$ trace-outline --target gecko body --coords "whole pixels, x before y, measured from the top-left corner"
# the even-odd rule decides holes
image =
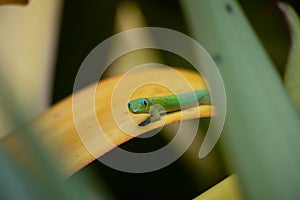
[[[150,114],[149,118],[148,118],[140,123],[139,126],[144,126],[152,122],[160,120],[161,114],[171,112],[177,111],[197,106],[201,104],[210,104],[210,96],[208,90],[194,90],[194,91],[178,94],[174,94],[166,96],[149,97],[145,98],[139,98],[132,100],[128,102],[128,107],[129,111],[135,114],[146,113]]]

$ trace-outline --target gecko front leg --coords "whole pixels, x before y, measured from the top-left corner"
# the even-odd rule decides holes
[[[161,105],[157,104],[153,104],[155,105],[151,105],[151,107],[149,111],[150,117],[145,120],[141,122],[138,126],[144,126],[152,122],[153,122],[157,121],[161,119],[161,113],[163,109]]]

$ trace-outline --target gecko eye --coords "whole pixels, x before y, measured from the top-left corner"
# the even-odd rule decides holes
[[[129,109],[131,105],[129,101],[127,105]]]
[[[142,98],[141,103],[146,106],[147,105],[147,101],[143,99]]]

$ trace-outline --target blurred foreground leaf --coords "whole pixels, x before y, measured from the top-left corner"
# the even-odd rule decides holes
[[[28,3],[28,0],[0,0],[0,5],[9,4],[23,4],[24,5]]]
[[[236,175],[232,175],[223,180],[219,183],[212,187],[208,190],[202,194],[195,198],[195,200],[220,200],[227,199],[234,200],[238,200],[242,199],[242,195],[240,193],[240,188],[239,188],[237,179]]]
[[[300,112],[300,21],[298,16],[294,9],[289,5],[281,2],[277,4],[277,5],[284,15],[290,32],[291,41],[291,45],[289,54],[285,71],[284,82],[285,85],[290,96],[291,96],[292,100],[295,105],[297,110]]]
[[[246,198],[253,199],[300,199],[300,182],[300,124],[299,117],[286,93],[280,78],[238,4],[235,0],[222,0],[218,1],[204,0],[200,1],[192,0],[190,1],[181,1],[189,24],[194,37],[204,46],[215,60],[224,79],[228,101],[227,123],[223,135],[228,150],[227,154],[235,168]]]

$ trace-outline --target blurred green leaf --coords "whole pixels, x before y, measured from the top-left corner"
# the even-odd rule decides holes
[[[282,12],[286,20],[287,24],[289,28],[291,39],[291,45],[289,54],[285,71],[284,82],[288,92],[292,99],[294,104],[295,104],[297,110],[300,111],[300,56],[300,23],[299,18],[293,8],[289,5],[285,3],[279,2],[277,5]]]
[[[273,65],[248,22],[237,2],[233,0],[222,0],[218,1],[206,0],[199,1],[193,0],[187,1],[181,0],[184,11],[194,37],[204,46],[215,60],[224,79],[228,101],[226,126],[223,135],[228,150],[228,154],[237,172],[246,196],[251,199],[291,199],[300,198],[299,186],[300,182],[300,128],[299,117],[294,108],[283,87],[282,82]]]
[[[70,199],[74,200],[79,199],[85,199],[92,195],[98,198],[103,198],[108,197],[108,192],[95,193],[95,188],[91,189],[91,187],[88,188],[90,177],[81,177],[67,182],[57,168],[55,161],[45,149],[37,138],[34,137],[34,129],[28,126],[24,126],[18,128],[18,137],[14,137],[14,141],[10,144],[17,146],[19,145],[23,146],[24,151],[24,155],[15,155],[14,152],[8,151],[2,143],[0,143],[0,199],[50,199]],[[16,102],[5,77],[0,74],[0,94],[7,120],[13,122],[19,121],[25,113]],[[10,134],[1,139],[10,139]],[[101,180],[97,180],[99,184]]]
[[[20,166],[20,165],[7,154],[3,151],[0,151],[0,164],[1,162],[0,175],[1,179],[0,184],[0,199],[18,199],[22,200],[29,199],[54,199],[52,198],[61,199],[71,199],[66,197],[66,193],[62,193],[60,187],[55,187],[49,182],[42,181],[42,177],[36,176]]]

